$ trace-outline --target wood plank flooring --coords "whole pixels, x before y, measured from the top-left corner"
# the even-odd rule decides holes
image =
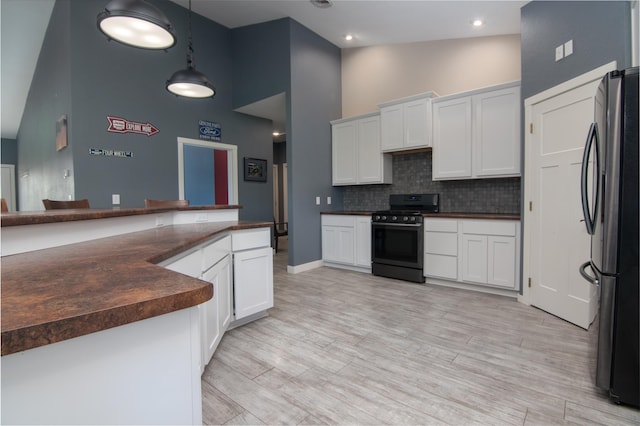
[[[594,388],[596,333],[594,325],[588,332],[537,309],[526,306],[508,298],[449,288],[403,282],[345,270],[322,268],[294,275],[286,273],[286,242],[274,259],[275,305],[266,318],[227,332],[202,377],[203,419],[204,424],[267,424],[312,425],[320,424],[531,425],[571,424],[640,425],[640,411],[611,403]]]

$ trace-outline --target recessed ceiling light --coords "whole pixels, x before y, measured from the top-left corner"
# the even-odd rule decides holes
[[[482,27],[484,23],[481,19],[476,19],[472,21],[472,25],[475,27]]]
[[[346,41],[351,41],[353,38],[354,37],[350,34],[346,34],[348,35],[344,35],[346,36],[344,37]]]
[[[332,0],[310,0],[311,3],[315,6],[319,8],[326,8],[331,7],[333,3]]]

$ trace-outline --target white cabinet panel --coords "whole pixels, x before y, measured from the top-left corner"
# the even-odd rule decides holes
[[[202,357],[203,363],[203,367],[207,364],[213,355],[221,339],[229,324],[230,316],[231,292],[230,293],[231,281],[231,274],[229,254],[221,260],[202,275],[202,280],[212,283],[214,290],[214,297],[210,300],[199,306],[201,316],[203,351]]]
[[[472,174],[472,131],[471,122],[472,118],[471,105],[471,98],[465,97],[433,103],[433,180],[442,180],[450,178],[470,178]]]
[[[427,253],[425,255],[425,276],[430,277],[443,278],[453,280],[457,280],[458,276],[457,272],[458,270],[458,256],[449,256]]]
[[[391,152],[431,147],[431,98],[437,95],[433,91],[379,104],[381,121],[381,144],[383,152]]]
[[[426,231],[424,243],[426,253],[439,254],[451,256],[458,256],[458,238],[457,233],[447,233]]]
[[[271,231],[270,228],[261,228],[259,229],[236,231],[232,234],[232,248],[233,252],[261,247],[266,247],[270,246]]]
[[[380,116],[377,112],[361,116],[332,121],[332,179],[333,185],[345,185],[391,183],[392,179],[392,159],[389,155],[385,155],[381,153]]]
[[[487,236],[479,235],[463,235],[462,240],[462,280],[475,283],[487,283]]]
[[[433,180],[463,179],[514,176],[520,176],[520,86],[518,82],[504,84],[439,98],[433,101]]]
[[[355,262],[356,266],[360,266],[368,268],[371,268],[371,217],[358,217],[356,220],[356,257]]]
[[[250,250],[234,253],[234,289],[235,319],[237,320],[273,307],[273,250],[269,247]]]
[[[355,264],[355,235],[353,226],[349,227],[329,226],[323,226],[322,232],[323,246],[323,260],[338,263],[351,264]]]
[[[487,283],[493,285],[513,289],[515,288],[516,275],[516,255],[515,238],[510,237],[488,236],[488,270]]]

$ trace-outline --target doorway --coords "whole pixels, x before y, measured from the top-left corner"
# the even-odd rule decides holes
[[[589,127],[593,121],[598,104],[596,94],[600,80],[607,72],[615,69],[616,63],[611,63],[525,100],[525,200],[523,250],[523,276],[525,284],[521,301],[533,305],[583,328],[587,329],[595,317],[598,301],[598,289],[583,279],[578,272],[579,266],[590,257],[590,239],[584,228],[580,195],[580,178],[583,150]]]
[[[178,146],[179,190],[179,199],[188,199],[191,205],[238,204],[238,179],[237,146],[207,141],[183,138],[178,137]]]

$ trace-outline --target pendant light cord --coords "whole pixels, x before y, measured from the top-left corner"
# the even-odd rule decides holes
[[[189,0],[189,5],[188,26],[188,30],[189,36],[188,41],[187,64],[188,68],[192,68],[191,69],[195,68],[195,64],[194,62],[193,55],[194,51],[192,45],[192,35],[191,16],[192,12],[191,11],[191,0]]]

